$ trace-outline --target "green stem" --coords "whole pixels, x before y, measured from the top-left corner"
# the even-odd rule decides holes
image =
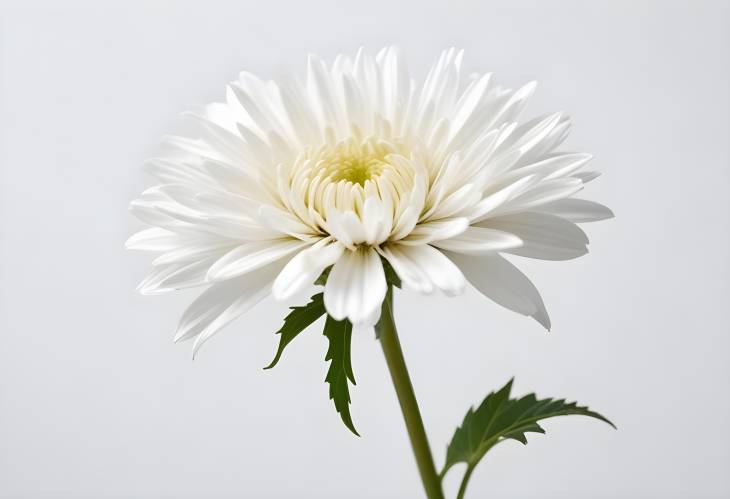
[[[389,288],[386,298],[383,303],[382,311],[380,320],[376,326],[376,331],[378,335],[401,409],[422,482],[428,499],[444,499],[441,483],[435,467],[422,419],[403,355],[392,313],[392,288]]]
[[[467,486],[469,480],[474,469],[474,466],[468,465],[467,469],[464,475],[460,485],[456,499],[464,499]]]

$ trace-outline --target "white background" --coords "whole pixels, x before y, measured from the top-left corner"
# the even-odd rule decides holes
[[[123,242],[139,225],[127,212],[127,203],[150,182],[139,168],[163,135],[181,126],[178,113],[223,98],[224,86],[243,68],[270,78],[288,69],[302,70],[307,51],[325,56],[393,43],[402,47],[415,74],[422,75],[441,49],[453,45],[465,48],[467,71],[494,71],[499,81],[513,87],[536,78],[541,83],[528,114],[564,109],[575,118],[569,148],[595,153],[594,167],[605,172],[584,194],[614,208],[617,219],[588,226],[592,254],[574,262],[518,261],[542,291],[554,323],[548,335],[535,322],[499,308],[471,290],[460,300],[400,293],[396,299],[402,339],[438,464],[443,463],[445,444],[468,406],[515,375],[517,391],[579,399],[613,418],[620,431],[589,419],[565,418],[546,423],[548,436],[534,436],[526,448],[515,442],[498,447],[477,469],[468,498],[725,498],[730,496],[730,345],[727,314],[730,303],[729,4],[725,2],[568,2],[463,1],[199,2],[3,2],[0,13],[0,498],[418,498],[422,494],[396,401],[377,342],[367,334],[354,338],[353,416],[363,438],[355,438],[344,428],[326,395],[325,339],[315,327],[291,345],[276,370],[261,371],[273,354],[285,305],[266,302],[210,342],[192,363],[188,344],[172,345],[172,330],[193,293],[143,298],[132,291],[149,269],[149,257],[123,251]],[[452,496],[460,470],[454,470],[446,483]]]

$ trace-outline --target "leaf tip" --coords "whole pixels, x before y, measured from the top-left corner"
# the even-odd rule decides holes
[[[281,352],[277,350],[277,353],[274,358],[267,366],[263,367],[263,370],[269,370],[276,366],[281,357]]]
[[[603,421],[609,425],[615,430],[618,430],[618,428],[612,421],[605,417],[601,416],[599,419]]]

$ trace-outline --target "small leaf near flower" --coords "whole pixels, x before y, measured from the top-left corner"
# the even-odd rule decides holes
[[[401,288],[401,281],[399,277],[391,265],[386,259],[381,257],[381,259],[386,279],[386,282],[390,285]]]
[[[303,331],[320,317],[325,314],[325,309],[323,299],[323,293],[319,293],[312,296],[309,303],[303,306],[297,306],[291,307],[291,312],[284,318],[284,323],[277,333],[281,335],[279,345],[275,356],[271,363],[263,369],[270,369],[274,367],[280,359],[285,348],[297,335]]]
[[[326,284],[328,276],[332,268],[332,266],[330,266],[325,269],[315,281],[314,284],[323,286]]]
[[[334,401],[335,407],[345,425],[356,435],[360,436],[356,430],[352,421],[349,408],[350,398],[348,380],[356,385],[351,362],[351,347],[352,325],[348,320],[337,321],[328,315],[324,329],[324,335],[329,339],[329,347],[325,359],[327,361],[331,361],[325,380],[329,385],[329,397]]]
[[[527,444],[526,433],[546,433],[537,421],[557,416],[570,415],[584,415],[603,421],[614,427],[613,423],[599,413],[591,411],[586,407],[578,406],[576,402],[567,402],[563,399],[538,399],[533,393],[517,399],[510,398],[513,380],[510,380],[503,388],[488,395],[476,410],[472,408],[468,411],[460,427],[456,430],[448,447],[446,461],[441,476],[443,477],[452,466],[461,462],[466,463],[470,472],[491,448],[503,441],[511,439]]]

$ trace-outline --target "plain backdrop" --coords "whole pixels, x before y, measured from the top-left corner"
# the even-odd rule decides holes
[[[171,343],[175,323],[195,291],[158,297],[139,297],[133,290],[149,269],[149,256],[123,251],[124,240],[141,225],[128,214],[127,203],[152,181],[140,170],[143,160],[154,153],[161,137],[181,126],[180,112],[223,98],[225,85],[244,68],[268,78],[289,70],[303,71],[308,51],[331,59],[336,53],[394,43],[402,48],[413,72],[421,77],[443,47],[464,47],[466,71],[493,71],[502,84],[515,87],[535,78],[541,83],[526,116],[566,109],[575,120],[567,148],[596,154],[592,166],[605,172],[584,194],[614,208],[616,219],[587,226],[592,253],[572,262],[544,262],[513,258],[541,289],[555,326],[549,335],[533,321],[500,308],[473,291],[458,299],[397,293],[396,313],[404,348],[438,465],[443,462],[446,443],[468,407],[515,375],[515,392],[574,398],[613,418],[620,430],[583,418],[563,418],[545,423],[548,435],[500,446],[476,469],[469,498],[730,498],[730,345],[727,314],[730,307],[729,3],[725,2],[358,1],[79,2],[60,2],[2,2],[0,9],[0,498],[418,498],[423,496],[400,414],[378,343],[367,333],[354,338],[353,416],[363,438],[353,437],[340,422],[324,385],[326,340],[316,327],[293,342],[276,370],[262,371],[274,352],[285,305],[267,301],[213,339],[192,362],[188,345]],[[453,470],[446,482],[452,498],[462,469]]]

